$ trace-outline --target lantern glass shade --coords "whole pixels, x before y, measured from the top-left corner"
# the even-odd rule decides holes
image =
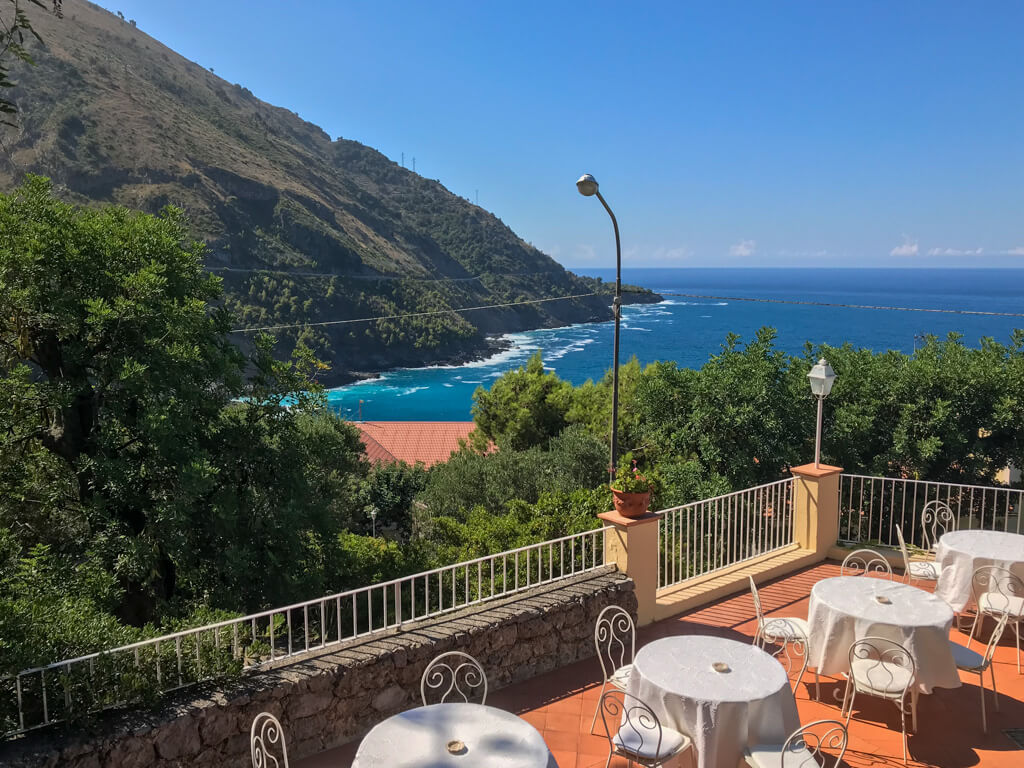
[[[828,397],[837,376],[835,372],[823,357],[821,358],[808,374],[812,394],[819,397]]]

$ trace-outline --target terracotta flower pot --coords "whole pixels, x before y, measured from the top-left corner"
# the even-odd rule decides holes
[[[648,509],[650,501],[651,492],[624,492],[612,489],[614,506],[616,511],[624,517],[633,518],[639,517],[646,513]]]

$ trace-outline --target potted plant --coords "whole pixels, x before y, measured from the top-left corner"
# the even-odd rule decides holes
[[[634,518],[641,516],[646,513],[649,507],[651,495],[656,486],[656,479],[652,473],[642,473],[637,465],[637,461],[628,454],[622,461],[616,471],[616,475],[610,486],[612,491],[615,510],[624,517]]]

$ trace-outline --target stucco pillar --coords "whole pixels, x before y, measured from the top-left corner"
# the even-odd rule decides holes
[[[605,533],[604,542],[605,564],[616,564],[619,570],[628,575],[634,582],[637,601],[637,624],[642,626],[653,622],[655,617],[656,594],[658,587],[658,515],[650,512],[638,518],[626,518],[614,511],[597,515],[610,527]]]
[[[816,552],[823,559],[838,540],[839,526],[839,485],[842,468],[823,464],[817,467],[812,463],[790,469],[794,476],[794,536],[797,543],[804,549]]]

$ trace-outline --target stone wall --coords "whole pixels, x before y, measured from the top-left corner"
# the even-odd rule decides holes
[[[493,690],[594,655],[593,630],[597,615],[606,605],[621,605],[635,616],[636,604],[632,581],[610,567],[492,602],[337,648],[250,675],[221,689],[191,689],[186,696],[165,703],[158,711],[107,716],[89,736],[53,726],[0,746],[0,765],[16,768],[102,768],[180,768],[185,766],[250,767],[249,730],[253,718],[261,711],[271,711],[282,720],[292,761],[353,740],[388,716],[418,705],[420,676],[431,659],[447,650],[462,650],[480,660]]]

